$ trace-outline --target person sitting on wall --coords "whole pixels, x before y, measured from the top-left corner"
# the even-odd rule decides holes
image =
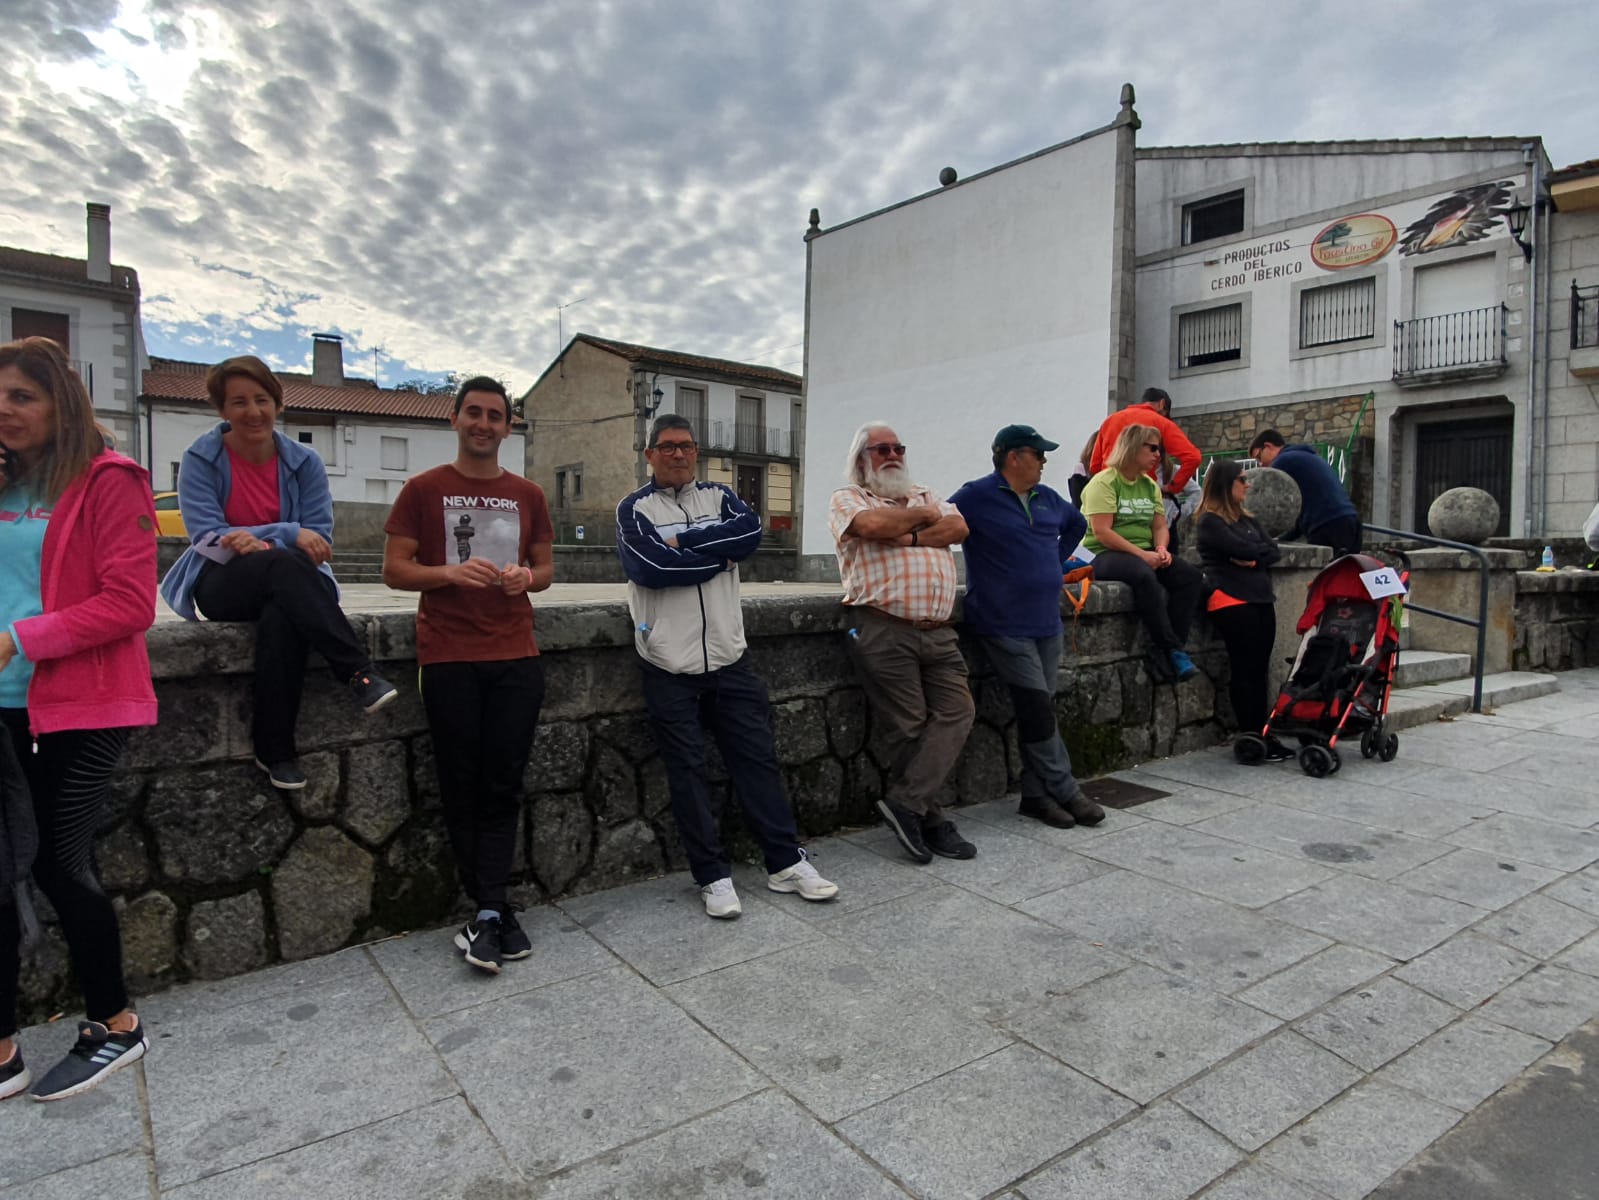
[[[311,447],[289,439],[275,427],[284,405],[282,384],[261,359],[243,355],[223,361],[207,372],[205,388],[222,421],[186,449],[178,479],[179,505],[192,543],[162,579],[161,596],[178,615],[188,620],[241,621],[256,623],[252,726],[254,760],[277,790],[300,790],[307,782],[296,761],[295,734],[308,651],[319,652],[365,713],[373,713],[394,699],[397,690],[375,672],[368,650],[339,607],[338,589],[331,570],[333,517],[331,493],[322,459]]]
[[[1041,481],[1047,453],[1059,447],[1028,425],[1008,425],[996,434],[992,444],[993,474],[965,483],[950,499],[967,523],[965,621],[980,641],[995,672],[1009,690],[1016,719],[1021,765],[1021,800],[1018,813],[1060,828],[1101,823],[1105,810],[1081,793],[1055,712],[1056,685],[1062,649],[1061,597],[1063,566],[1081,542],[1088,524],[1077,508]]]
[[[847,642],[891,762],[886,794],[876,805],[907,854],[918,863],[930,863],[933,854],[956,859],[974,858],[977,848],[961,836],[936,799],[958,760],[976,714],[952,616],[958,583],[952,547],[966,538],[967,525],[955,507],[912,479],[905,461],[906,448],[886,422],[871,422],[857,429],[845,460],[846,486],[832,493],[829,512],[846,604],[854,624]]]
[[[1138,612],[1152,640],[1147,665],[1156,680],[1183,681],[1199,672],[1184,649],[1202,587],[1200,572],[1171,554],[1161,494],[1152,474],[1163,454],[1159,428],[1135,424],[1123,427],[1107,460],[1110,465],[1093,476],[1084,490],[1082,510],[1090,525],[1083,544],[1096,555],[1093,562],[1095,580],[1125,582],[1132,588]]]
[[[1326,460],[1308,444],[1286,444],[1282,435],[1273,428],[1258,433],[1249,447],[1250,456],[1263,466],[1277,469],[1292,477],[1300,490],[1301,506],[1296,526],[1283,536],[1285,541],[1299,540],[1332,548],[1335,557],[1360,552],[1362,525],[1357,511],[1344,486]]]
[[[1107,468],[1116,448],[1121,432],[1131,424],[1151,425],[1157,430],[1163,449],[1163,457],[1151,466],[1149,473],[1156,479],[1163,497],[1180,498],[1196,474],[1203,455],[1171,418],[1171,397],[1162,388],[1146,388],[1140,400],[1107,417],[1100,426],[1088,464],[1090,478]],[[1173,461],[1178,465],[1169,475],[1160,469]]]
[[[708,916],[731,920],[742,912],[707,790],[702,716],[712,729],[748,828],[763,852],[769,890],[819,902],[833,899],[839,887],[820,876],[801,848],[775,751],[767,689],[750,664],[740,604],[738,563],[756,552],[762,537],[761,518],[726,485],[696,481],[698,446],[691,423],[680,415],[668,414],[655,419],[645,455],[653,473],[649,482],[621,500],[616,511],[618,552],[625,575],[645,701],[666,772],[673,817]]]

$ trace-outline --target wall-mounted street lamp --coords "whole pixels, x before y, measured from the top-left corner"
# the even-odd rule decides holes
[[[1532,211],[1531,207],[1518,202],[1503,213],[1509,233],[1516,244],[1522,249],[1525,259],[1531,261],[1534,247],[1524,237]]]

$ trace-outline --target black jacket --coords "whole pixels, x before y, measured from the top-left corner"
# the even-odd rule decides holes
[[[1274,603],[1274,596],[1268,568],[1280,559],[1281,553],[1277,544],[1252,517],[1244,516],[1239,521],[1230,523],[1214,513],[1205,513],[1195,523],[1196,544],[1203,564],[1207,590],[1219,590],[1232,597],[1250,603]],[[1238,566],[1234,560],[1255,562],[1253,567]]]

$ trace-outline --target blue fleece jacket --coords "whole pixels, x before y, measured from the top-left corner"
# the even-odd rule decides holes
[[[1308,444],[1290,444],[1284,446],[1270,465],[1293,478],[1300,489],[1301,509],[1295,532],[1308,533],[1333,520],[1358,516],[1345,488],[1327,461]]]
[[[178,480],[179,503],[191,544],[162,580],[160,591],[167,604],[184,619],[198,620],[192,596],[199,575],[208,562],[226,563],[235,555],[217,542],[234,527],[228,524],[223,511],[231,491],[231,468],[222,437],[232,426],[223,421],[192,444],[183,457]],[[278,467],[280,520],[273,524],[247,527],[256,537],[284,548],[294,548],[300,530],[307,527],[333,543],[333,515],[331,495],[323,461],[315,451],[274,429]],[[338,589],[329,563],[319,565],[336,597]]]
[[[1088,525],[1079,510],[1054,490],[1040,483],[1024,501],[998,472],[965,484],[950,497],[969,528],[963,547],[966,565],[965,621],[980,636],[1030,638],[1051,637],[1061,632],[1062,565],[1081,542]]]

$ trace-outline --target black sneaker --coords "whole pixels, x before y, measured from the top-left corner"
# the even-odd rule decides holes
[[[1072,828],[1077,821],[1071,813],[1049,797],[1022,797],[1018,809],[1018,815],[1034,819],[1056,828]]]
[[[268,765],[257,757],[254,764],[268,774],[271,785],[278,790],[300,790],[305,788],[307,784],[306,778],[294,760],[286,760]]]
[[[525,959],[533,953],[530,939],[517,920],[514,909],[508,909],[503,912],[500,922],[501,930],[501,950],[502,958],[508,961]]]
[[[24,1063],[19,1044],[15,1044],[11,1058],[0,1066],[0,1101],[25,1090],[31,1081],[31,1075]]]
[[[923,839],[921,818],[908,810],[884,800],[879,800],[876,805],[903,848],[918,863],[925,864],[931,861],[932,854]]]
[[[1275,738],[1267,738],[1266,743],[1266,750],[1264,761],[1273,763],[1294,760],[1295,753]]]
[[[457,934],[454,939],[456,947],[463,952],[468,963],[491,974],[498,974],[503,964],[504,956],[502,945],[502,922],[494,917],[480,922],[468,921]]]
[[[1100,824],[1105,818],[1105,811],[1101,806],[1084,795],[1081,791],[1076,791],[1063,805],[1079,826],[1092,826]]]
[[[66,1056],[35,1085],[30,1094],[37,1101],[53,1101],[82,1093],[97,1085],[111,1072],[135,1062],[145,1054],[149,1044],[140,1023],[131,1032],[117,1032],[98,1022],[80,1021],[78,1040]]]
[[[977,851],[975,846],[960,836],[953,822],[946,820],[935,824],[922,826],[922,836],[928,849],[942,857],[965,860],[975,857]]]
[[[368,669],[357,673],[347,682],[357,702],[367,714],[373,714],[397,696],[397,690],[392,684]]]

